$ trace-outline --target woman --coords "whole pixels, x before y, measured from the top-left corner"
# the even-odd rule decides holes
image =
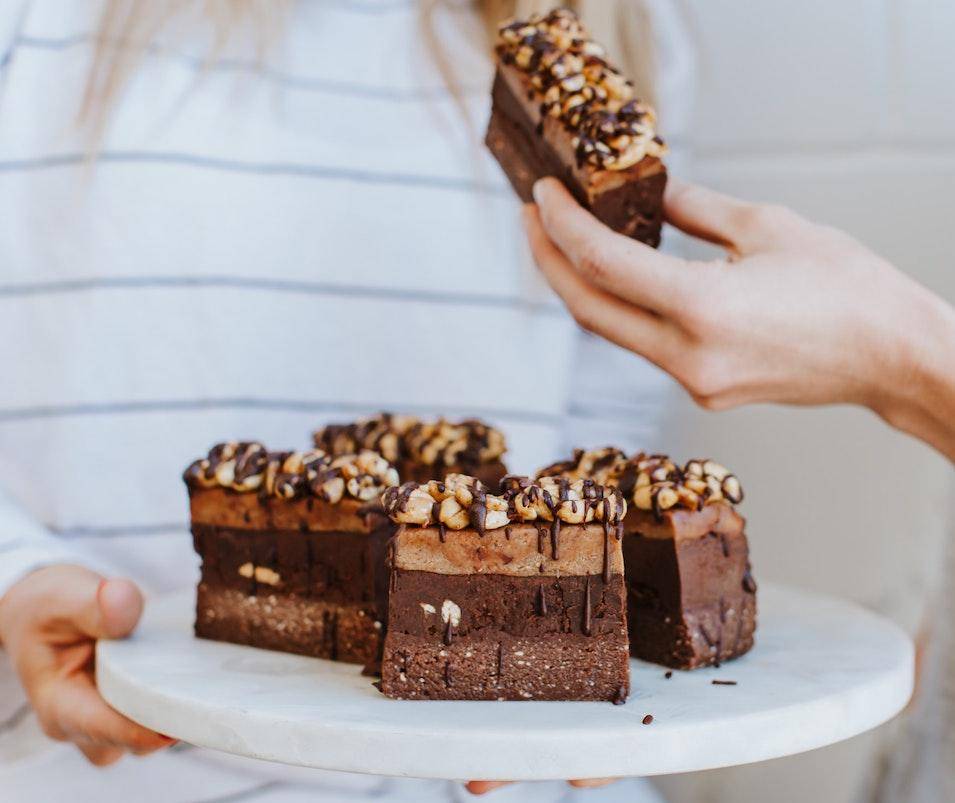
[[[127,721],[101,701],[90,673],[93,639],[130,633],[142,607],[141,595],[191,586],[195,578],[180,471],[216,440],[252,436],[280,448],[305,444],[310,430],[327,420],[346,420],[381,409],[489,417],[509,433],[512,466],[528,471],[576,442],[647,443],[665,384],[618,351],[582,337],[527,270],[513,195],[474,137],[487,102],[490,71],[488,24],[515,10],[515,4],[373,0],[171,2],[108,0],[99,7],[55,0],[16,0],[0,13],[0,338],[5,347],[0,408],[0,639],[15,671],[0,675],[0,787],[10,800],[138,800],[155,788],[165,801],[327,799],[447,799],[454,786],[335,775],[232,762],[183,748],[117,764],[104,774],[82,765],[80,755],[41,736],[74,744],[98,767],[168,746],[170,740]],[[564,795],[563,786],[545,785],[504,791],[522,800]],[[539,370],[523,370],[529,355]]]
[[[535,204],[524,209],[525,224],[537,264],[581,326],[641,355],[673,375],[700,405],[716,411],[755,401],[805,405],[848,403],[868,407],[892,426],[919,439],[955,462],[955,309],[841,232],[807,221],[787,209],[749,204],[697,186],[671,181],[665,199],[665,219],[684,232],[726,249],[728,258],[702,264],[672,258],[612,232],[579,207],[557,181],[544,178],[535,188]],[[927,803],[955,799],[955,771],[951,760],[955,741],[955,646],[950,615],[955,609],[955,552],[949,544],[944,586],[917,698],[903,738],[893,749],[878,777],[872,799],[884,803]]]

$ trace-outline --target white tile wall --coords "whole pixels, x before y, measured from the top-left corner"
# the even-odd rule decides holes
[[[893,34],[890,41],[892,66],[886,131],[896,142],[928,144],[950,149],[955,135],[955,19],[953,5],[945,0],[897,0],[891,7],[889,27]]]
[[[746,148],[770,150],[776,147],[798,148],[852,144],[871,137],[882,113],[888,68],[885,49],[887,20],[881,0],[805,0],[799,3],[759,0],[712,2],[697,0],[691,3],[692,29],[698,42],[702,92],[699,99],[697,120],[698,144],[702,151],[734,151]]]
[[[938,0],[756,0],[725,2],[686,0],[681,6],[697,51],[699,89],[691,141],[695,179],[742,197],[788,204],[807,216],[844,228],[935,291],[955,302],[955,4]],[[951,465],[920,444],[891,431],[868,412],[846,408],[811,410],[759,407],[718,414],[701,413],[688,405],[675,412],[674,451],[717,454],[742,477],[749,493],[745,502],[757,575],[847,596],[880,610],[914,631],[926,605],[942,540],[954,535]],[[748,801],[853,803],[879,749],[892,727],[828,749],[758,765],[661,780],[672,802],[744,803]]]

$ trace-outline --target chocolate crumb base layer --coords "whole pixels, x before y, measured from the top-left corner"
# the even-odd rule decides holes
[[[399,633],[391,639],[382,666],[382,691],[388,696],[399,699],[484,700],[557,700],[625,702],[629,692],[627,641],[622,637],[589,638],[577,635],[555,635],[543,640],[502,637],[498,639],[469,639],[438,646],[429,639]]]
[[[431,572],[399,570],[393,572],[388,631],[382,665],[382,691],[389,696],[406,699],[555,700],[596,700],[625,701],[629,686],[628,653],[625,613],[625,590],[622,575],[614,574],[606,584],[600,575],[574,576],[523,576],[484,574],[439,574]]]
[[[604,223],[616,231],[655,247],[660,244],[662,223],[662,201],[667,179],[666,167],[656,157],[648,157],[628,170],[612,176],[604,185],[591,183],[580,177],[592,174],[577,169],[572,159],[562,158],[550,140],[568,136],[552,118],[534,119],[515,94],[515,90],[504,77],[505,71],[514,69],[504,66],[498,68],[492,91],[493,107],[485,143],[500,164],[519,197],[525,202],[533,202],[532,187],[538,179],[548,176],[558,177],[578,201]]]
[[[622,539],[626,575],[631,652],[635,657],[674,668],[689,669],[717,664],[744,654],[753,646],[756,623],[756,587],[749,570],[747,541],[743,532],[715,532],[689,539],[650,537],[630,531]]]
[[[237,589],[211,585],[203,582],[198,587],[195,632],[198,637],[374,667],[378,661],[382,636],[381,624],[376,618],[373,608],[362,604],[343,604],[303,598],[294,594],[272,593],[249,595]]]

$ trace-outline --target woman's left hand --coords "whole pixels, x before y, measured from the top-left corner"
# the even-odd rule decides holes
[[[671,179],[665,197],[665,220],[688,234],[723,247],[728,257],[706,262],[674,258],[610,230],[582,208],[556,179],[544,179],[535,185],[536,204],[525,207],[525,224],[536,263],[582,327],[641,355],[674,376],[699,404],[709,409],[723,409],[754,401],[796,404],[859,403],[870,407],[894,424],[932,442],[943,451],[955,454],[951,428],[941,434],[924,402],[940,393],[932,378],[950,373],[953,314],[947,305],[846,234],[809,221],[784,208],[743,202],[710,190]]]

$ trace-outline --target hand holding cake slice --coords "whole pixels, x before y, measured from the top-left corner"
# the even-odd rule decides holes
[[[502,167],[523,202],[533,202],[532,187],[538,179],[548,176],[558,177],[581,204],[612,229],[653,246],[659,245],[666,170],[660,159],[667,150],[656,131],[654,109],[636,98],[633,85],[610,63],[602,46],[594,42],[576,15],[568,9],[556,9],[547,14],[505,23],[500,29],[496,50],[499,61],[492,91],[493,107],[485,142]]]
[[[536,484],[524,478],[506,477],[501,495],[493,495],[474,477],[449,475],[444,482],[408,483],[384,492],[385,511],[399,527],[390,550],[391,576],[388,631],[382,665],[382,692],[392,697],[407,699],[506,700],[603,700],[624,703],[629,689],[627,630],[621,535],[627,505],[619,493],[586,480],[545,479]]]

